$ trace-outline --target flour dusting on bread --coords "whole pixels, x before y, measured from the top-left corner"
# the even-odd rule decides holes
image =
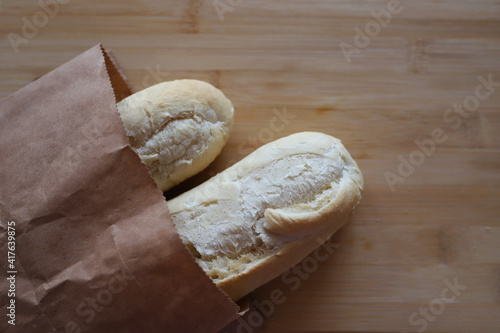
[[[233,122],[234,108],[230,101],[224,96],[222,92],[208,83],[195,80],[179,80],[157,84],[132,95],[117,104],[131,146],[145,164],[162,192],[167,190],[204,169],[215,159],[228,139]]]
[[[222,290],[235,300],[257,287],[253,281],[267,281],[299,261],[320,244],[315,240],[319,235],[328,237],[343,225],[359,203],[363,186],[363,178],[356,164],[339,140],[328,135],[311,132],[305,132],[292,135],[265,145],[236,164],[199,186],[169,201],[169,209],[180,236],[199,264]]]

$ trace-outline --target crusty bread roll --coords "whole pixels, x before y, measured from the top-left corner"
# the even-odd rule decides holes
[[[126,130],[130,145],[145,164],[155,181],[162,191],[166,191],[186,179],[206,168],[216,157],[220,152],[227,140],[233,123],[233,117],[234,111],[232,103],[226,98],[220,90],[205,82],[194,80],[179,80],[168,82],[163,82],[140,91],[119,102],[117,106]]]
[[[311,132],[302,132],[266,144],[239,162],[195,188],[169,201],[168,207],[181,238],[202,268],[231,299],[237,300],[296,264],[344,225],[360,201],[363,187],[363,177],[356,163],[339,140],[329,135]]]

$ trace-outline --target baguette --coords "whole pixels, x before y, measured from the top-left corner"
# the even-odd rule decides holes
[[[264,145],[239,162],[200,185],[168,201],[169,210],[181,238],[197,262],[218,287],[235,301],[287,270],[296,264],[344,225],[360,201],[363,188],[363,177],[356,163],[339,140],[329,135],[312,132],[304,132],[291,135]]]
[[[149,171],[158,186],[162,191],[166,191],[174,186],[204,169],[216,158],[227,141],[233,122],[234,109],[232,104],[223,94],[220,90],[205,82],[194,80],[178,80],[157,84],[136,93],[119,102],[117,106],[125,128],[131,148],[137,153]]]

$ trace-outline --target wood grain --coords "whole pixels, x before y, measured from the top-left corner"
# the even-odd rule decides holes
[[[99,42],[112,50],[135,88],[139,90],[160,80],[192,78],[208,81],[221,89],[233,101],[236,111],[234,131],[224,151],[209,168],[172,191],[171,196],[197,184],[234,163],[254,149],[271,140],[304,130],[325,132],[341,138],[363,171],[366,187],[362,204],[349,224],[331,239],[340,246],[292,290],[287,278],[279,277],[254,292],[252,297],[257,304],[267,304],[274,290],[282,291],[285,301],[275,306],[263,323],[256,322],[260,313],[254,313],[253,326],[239,322],[221,332],[417,332],[500,332],[500,86],[455,128],[443,118],[447,110],[473,96],[480,76],[500,83],[500,0],[401,1],[402,10],[348,62],[339,46],[341,42],[354,44],[355,26],[362,28],[374,19],[369,12],[386,9],[389,1],[334,0],[242,0],[220,20],[212,1],[169,1],[151,0],[123,1],[72,0],[57,8],[57,13],[15,52],[8,38],[9,32],[22,36],[23,17],[30,21],[41,8],[36,0],[1,0],[0,7],[0,99],[8,95]],[[406,159],[419,148],[414,141],[429,139],[435,129],[441,129],[447,138],[391,191],[385,176],[386,172],[398,173],[399,155]],[[412,325],[410,316],[440,298],[447,281],[456,280],[467,287],[432,320]],[[268,131],[275,110],[289,114],[288,120],[280,131]]]

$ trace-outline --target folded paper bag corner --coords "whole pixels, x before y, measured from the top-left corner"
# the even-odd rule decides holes
[[[28,85],[0,102],[0,155],[7,157],[0,167],[0,215],[2,242],[6,242],[6,224],[14,220],[16,232],[16,327],[1,321],[0,331],[122,332],[155,331],[180,332],[215,332],[238,317],[239,307],[216,287],[196,263],[182,243],[171,220],[164,198],[138,157],[130,148],[115,103],[132,92],[114,58],[99,44]],[[7,312],[8,303],[2,303],[2,310]],[[7,270],[5,260],[2,269]]]

